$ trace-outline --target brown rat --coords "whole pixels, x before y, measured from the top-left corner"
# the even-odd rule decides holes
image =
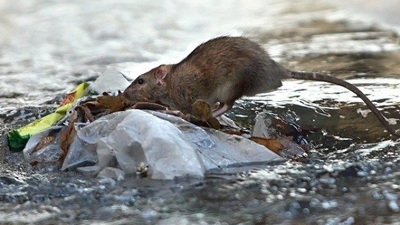
[[[204,100],[212,106],[218,106],[213,112],[213,116],[216,117],[231,109],[235,101],[242,96],[250,96],[260,93],[274,90],[282,86],[281,80],[291,78],[305,80],[324,81],[342,86],[353,92],[364,101],[369,108],[392,135],[398,136],[374,104],[355,86],[343,80],[331,76],[318,73],[296,72],[288,70],[270,58],[266,51],[256,43],[244,37],[235,37],[223,36],[208,41],[195,48],[187,57],[177,64],[161,65],[137,77],[123,93],[124,97],[134,101],[155,101],[186,113],[190,113],[194,102],[198,99]]]

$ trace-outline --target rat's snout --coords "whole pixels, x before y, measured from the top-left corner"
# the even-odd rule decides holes
[[[138,91],[136,87],[134,86],[137,86],[133,83],[127,87],[124,91],[122,95],[126,98],[130,100],[137,100],[137,95]]]
[[[138,83],[134,81],[131,85],[126,88],[123,93],[122,92],[123,97],[131,101],[141,101],[145,99],[151,99],[152,95],[150,90],[148,90],[148,86],[147,84],[143,84],[139,85]]]
[[[134,92],[128,88],[122,93],[123,97],[124,97],[130,100],[134,100],[135,98],[135,92]]]

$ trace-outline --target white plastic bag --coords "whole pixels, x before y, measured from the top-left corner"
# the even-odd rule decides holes
[[[276,160],[281,158],[264,147],[242,137],[227,134],[211,129],[205,129],[192,124],[180,118],[158,112],[148,112],[134,109],[108,115],[95,121],[78,131],[76,141],[84,144],[70,146],[81,146],[72,150],[71,147],[63,165],[63,169],[67,169],[76,164],[76,160],[72,155],[81,155],[81,151],[92,151],[95,147],[98,160],[98,164],[101,169],[111,166],[115,166],[121,169],[125,174],[134,174],[138,165],[143,163],[149,166],[149,176],[154,179],[170,179],[187,176],[200,178],[204,176],[205,171],[234,164]]]

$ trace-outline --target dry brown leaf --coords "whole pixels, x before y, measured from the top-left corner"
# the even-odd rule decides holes
[[[75,97],[76,91],[72,91],[72,92],[67,93],[65,97],[63,99],[60,105],[61,106],[65,105],[74,101],[75,99]]]
[[[192,113],[194,116],[199,118],[205,121],[210,120],[208,119],[212,118],[212,114],[210,106],[206,101],[199,99],[192,104]]]
[[[90,101],[88,102],[84,102],[86,103],[82,104],[83,107],[87,107],[90,111],[90,113],[93,117],[94,121],[95,120],[100,117],[110,114],[111,110],[105,107],[98,102],[96,101]]]
[[[85,123],[86,121],[93,122],[95,120],[93,115],[90,109],[85,105],[79,105],[81,106],[77,106],[75,109],[78,113],[80,117],[85,119]]]
[[[76,135],[76,131],[74,125],[77,120],[78,116],[78,114],[75,110],[70,117],[67,129],[60,134],[60,146],[63,152],[63,153],[59,160],[62,162],[63,162],[68,152],[69,147]]]
[[[306,150],[301,146],[292,141],[292,137],[270,138],[269,139],[257,137],[251,137],[249,139],[257,143],[262,145],[284,158],[299,161],[301,161],[308,157]]]
[[[105,93],[103,93],[103,96],[99,96],[97,99],[97,103],[98,102],[103,106],[111,110],[111,112],[115,112],[124,110],[129,103],[129,100],[124,97],[123,97],[121,92],[119,92],[117,96],[111,96]]]
[[[37,144],[33,150],[31,154],[41,149],[51,143],[55,138],[54,136],[46,136],[42,138]]]
[[[219,120],[213,117],[212,117],[210,118],[206,121],[209,126],[210,127],[217,130],[221,129],[221,125],[219,121],[217,121]]]
[[[209,104],[206,101],[199,99],[192,104],[192,112],[193,116],[199,119],[205,123],[205,124],[199,122],[192,118],[190,122],[197,122],[196,125],[200,125],[212,128],[217,130],[221,128],[221,124],[220,123],[216,118],[212,117],[212,111]]]
[[[257,137],[251,137],[249,139],[259,144],[264,146],[270,150],[276,153],[277,154],[279,154],[279,150],[280,152],[284,147],[281,143],[279,139],[277,138],[271,138],[269,139]]]

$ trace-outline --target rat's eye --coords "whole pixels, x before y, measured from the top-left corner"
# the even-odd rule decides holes
[[[138,84],[143,84],[144,83],[144,79],[143,78],[139,78],[137,81]]]

